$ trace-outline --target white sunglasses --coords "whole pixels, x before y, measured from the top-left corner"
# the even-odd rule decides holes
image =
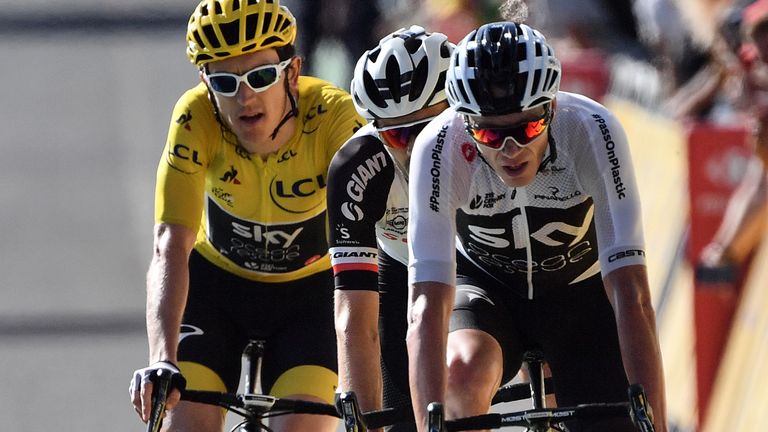
[[[255,92],[261,92],[265,91],[278,82],[280,76],[283,70],[290,64],[292,59],[288,59],[278,64],[261,65],[242,74],[242,75],[224,72],[219,72],[208,74],[207,71],[204,75],[211,89],[215,92],[224,96],[230,97],[236,95],[239,89],[240,83],[245,83],[249,88]]]

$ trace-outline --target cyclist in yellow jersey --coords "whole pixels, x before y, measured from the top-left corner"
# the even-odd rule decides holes
[[[294,54],[296,23],[289,10],[274,0],[202,0],[189,19],[186,54],[199,69],[201,83],[184,94],[174,108],[168,138],[158,169],[155,205],[154,253],[147,277],[147,328],[149,340],[149,366],[135,371],[130,390],[135,409],[145,422],[149,414],[151,387],[148,377],[160,368],[183,374],[188,388],[235,392],[239,384],[241,352],[251,338],[266,341],[260,379],[263,392],[276,396],[332,403],[337,380],[336,353],[333,319],[333,278],[327,253],[326,180],[328,166],[336,150],[365,122],[357,113],[348,93],[322,80],[299,75],[302,59]],[[167,431],[222,431],[224,422],[223,409],[179,400],[179,391],[172,391],[168,401]],[[292,415],[272,419],[269,426],[276,431],[335,431],[337,420],[326,416]]]

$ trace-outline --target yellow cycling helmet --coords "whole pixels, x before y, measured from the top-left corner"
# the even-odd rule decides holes
[[[295,18],[287,8],[280,5],[278,0],[201,0],[189,20],[186,37],[187,41],[186,53],[191,62],[200,67],[210,62],[269,48],[292,47],[296,39],[297,29]],[[284,54],[278,49],[282,60]]]

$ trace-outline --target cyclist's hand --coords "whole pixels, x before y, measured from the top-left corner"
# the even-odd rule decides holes
[[[173,363],[165,361],[159,361],[147,367],[134,371],[130,384],[129,389],[135,411],[146,424],[148,420],[152,409],[153,377],[159,374],[170,374],[171,378],[175,373],[179,378],[175,380],[171,380],[172,386],[166,400],[166,409],[172,409],[180,400],[180,387],[183,387],[185,381],[179,370]]]

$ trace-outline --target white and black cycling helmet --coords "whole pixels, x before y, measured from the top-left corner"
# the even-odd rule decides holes
[[[445,87],[446,73],[450,63],[450,57],[454,47],[443,33],[427,33],[423,27],[414,25],[407,29],[402,28],[383,38],[377,47],[364,53],[357,62],[351,84],[351,92],[356,109],[361,115],[369,120],[400,117],[433,105],[446,99]]]
[[[471,115],[500,115],[527,110],[547,103],[554,99],[559,89],[561,74],[561,65],[542,33],[526,25],[509,22],[497,22],[484,25],[468,34],[458,45],[452,56],[447,81],[448,102],[458,112]]]

